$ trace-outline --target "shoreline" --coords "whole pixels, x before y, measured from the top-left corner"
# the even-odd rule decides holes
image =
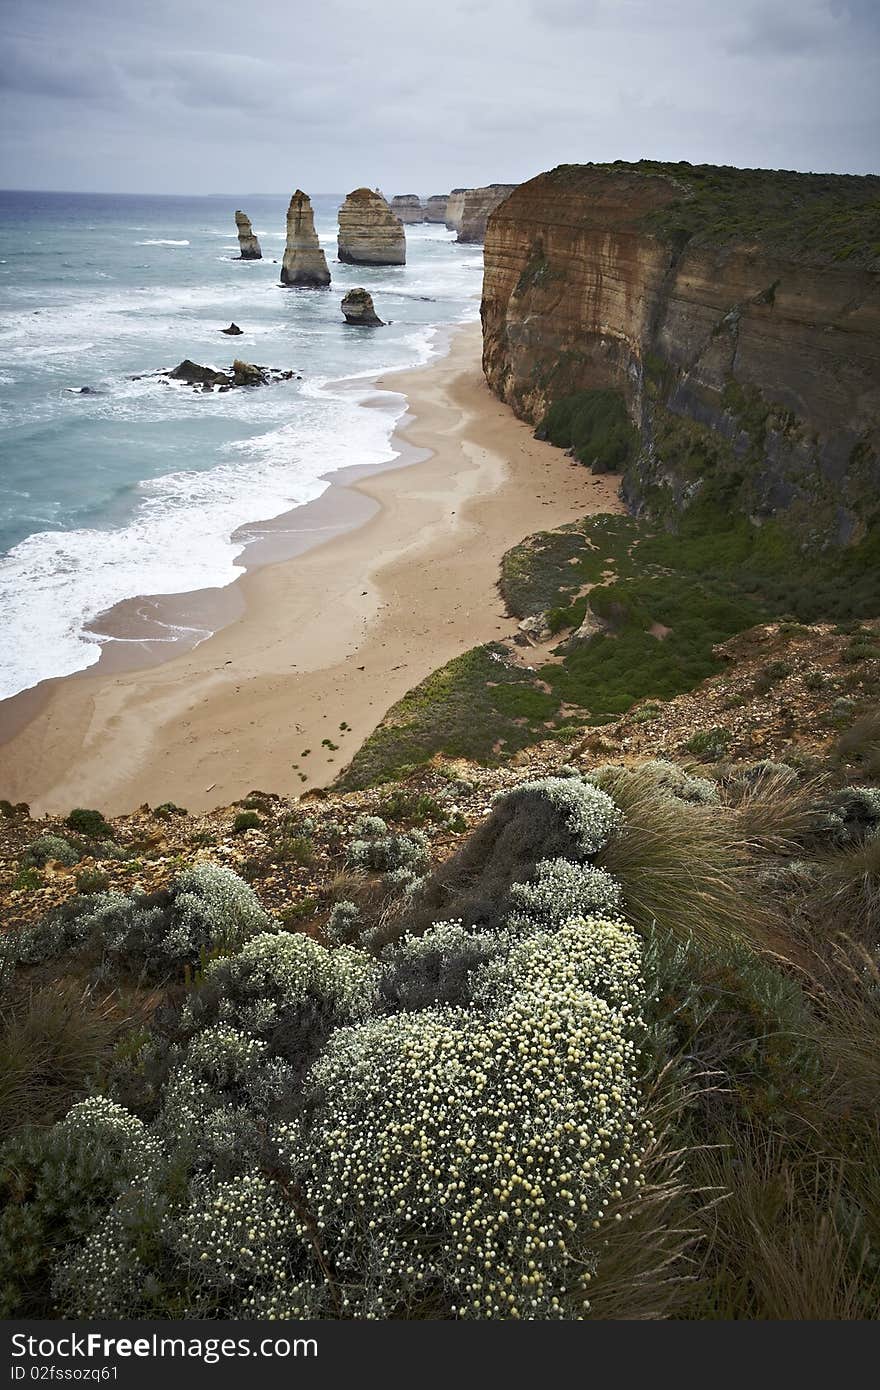
[[[620,511],[616,478],[595,478],[552,445],[534,440],[531,429],[490,393],[479,368],[479,325],[468,325],[455,331],[447,354],[419,367],[387,374],[374,383],[376,390],[400,392],[408,402],[391,440],[400,457],[378,468],[338,470],[321,497],[270,522],[256,524],[246,572],[226,588],[161,599],[178,627],[185,616],[193,629],[223,620],[211,635],[163,660],[113,666],[122,643],[106,642],[100,662],[84,671],[49,681],[0,705],[0,737],[4,736],[0,796],[30,803],[35,814],[66,813],[75,805],[95,806],[112,815],[171,799],[195,812],[231,802],[257,787],[289,795],[329,784],[395,701],[436,668],[471,646],[516,632],[517,620],[505,616],[496,585],[501,555],[526,535],[593,512]],[[105,616],[101,631],[119,620],[156,621],[154,601],[133,599]],[[281,558],[285,545],[296,544],[300,550]]]

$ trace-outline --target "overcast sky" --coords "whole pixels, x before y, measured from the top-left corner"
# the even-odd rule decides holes
[[[298,184],[313,193],[345,191],[360,184],[381,185],[386,192],[444,192],[451,186],[522,180],[558,163],[641,156],[841,172],[877,172],[880,165],[880,0],[322,0],[0,0],[2,35],[0,150],[0,186],[45,189],[207,193],[288,192]]]

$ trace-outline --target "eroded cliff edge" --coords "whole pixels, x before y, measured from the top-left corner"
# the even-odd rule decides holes
[[[483,365],[489,385],[524,418],[540,424],[549,406],[578,392],[618,390],[639,433],[639,446],[623,477],[623,494],[633,510],[667,515],[703,497],[746,512],[756,521],[778,514],[821,543],[856,540],[880,514],[880,177],[810,175],[646,163],[559,167],[518,187],[489,218],[485,245]]]

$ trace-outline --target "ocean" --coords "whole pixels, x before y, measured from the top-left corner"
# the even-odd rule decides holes
[[[407,226],[407,266],[356,268],[336,261],[336,215],[342,196],[314,196],[316,226],[334,280],[329,291],[290,290],[278,284],[288,196],[169,197],[0,192],[0,700],[45,680],[85,669],[99,660],[100,642],[87,626],[115,603],[140,595],[179,593],[226,585],[242,574],[240,526],[280,515],[321,495],[329,472],[353,464],[377,466],[394,461],[391,435],[406,403],[394,393],[386,411],[367,407],[371,378],[386,370],[420,365],[444,349],[450,327],[478,317],[483,248],[457,245],[441,224]],[[187,358],[223,369],[236,357],[300,374],[302,379],[208,395],[150,374]],[[369,289],[386,327],[370,330],[347,327],[340,312],[341,295],[357,284]],[[263,261],[240,262],[233,215],[238,206],[246,210],[262,243]],[[219,333],[232,319],[246,332],[239,338]]]

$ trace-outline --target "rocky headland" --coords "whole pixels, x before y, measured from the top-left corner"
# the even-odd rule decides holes
[[[392,211],[405,225],[421,223],[425,220],[425,211],[418,195],[414,194],[395,195],[391,200],[390,205]]]
[[[240,250],[240,260],[254,260],[262,258],[262,251],[257,237],[253,231],[250,219],[243,211],[238,210],[234,213]]]
[[[431,223],[446,223],[448,195],[432,195],[426,200],[424,212],[424,221]]]
[[[880,274],[875,221],[880,179],[644,163],[560,167],[519,186],[488,218],[482,310],[485,373],[491,388],[524,418],[553,429],[552,408],[574,404],[597,417],[617,400],[624,415],[615,427],[625,498],[634,511],[663,519],[699,503],[744,513],[757,524],[778,516],[821,545],[860,540],[877,517],[880,494]]]
[[[384,197],[376,191],[363,187],[349,193],[339,212],[338,254],[340,261],[350,264],[381,265],[403,265],[406,260],[406,240],[402,222],[392,211]]]
[[[348,291],[342,300],[341,307],[346,323],[356,326],[383,326],[384,321],[380,319],[375,310],[372,297],[366,289],[359,287]]]
[[[446,207],[445,224],[448,230],[459,232],[463,213],[466,194],[472,190],[464,188],[454,188],[447,196]]]
[[[285,249],[280,277],[281,283],[292,287],[321,288],[330,284],[331,278],[324,251],[320,247],[314,224],[314,214],[309,197],[301,190],[297,189],[291,199],[287,214]]]
[[[484,240],[487,222],[490,215],[513,191],[517,185],[509,184],[494,184],[484,187],[465,190],[461,203],[461,211],[456,216],[457,241],[464,243],[479,243]]]

